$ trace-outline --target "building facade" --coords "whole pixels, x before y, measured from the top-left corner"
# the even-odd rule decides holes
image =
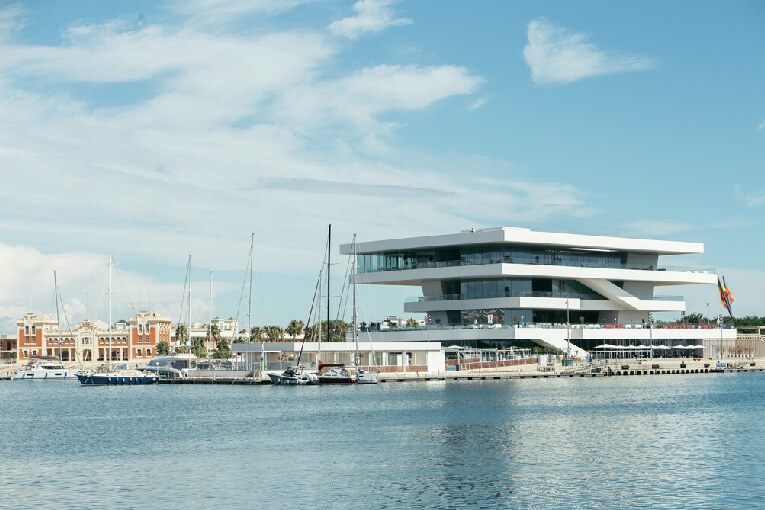
[[[404,312],[426,314],[427,326],[423,328],[401,328],[376,334],[380,339],[410,341],[416,339],[453,343],[482,342],[489,346],[531,343],[562,352],[582,356],[603,342],[637,345],[705,345],[712,349],[715,340],[736,338],[735,329],[711,327],[662,328],[652,327],[652,312],[684,312],[685,302],[682,296],[666,296],[659,293],[664,286],[717,284],[715,269],[668,266],[659,263],[660,257],[703,253],[703,244],[697,243],[532,231],[524,228],[500,227],[449,234],[358,243],[358,282],[362,284],[407,285],[420,288],[422,295],[407,299]],[[341,253],[350,254],[352,245],[341,245]]]
[[[142,311],[125,321],[117,321],[110,331],[107,324],[101,321],[95,322],[85,319],[72,329],[59,329],[57,321],[52,315],[44,314],[39,316],[33,313],[28,313],[17,321],[18,339],[16,349],[18,361],[22,361],[41,356],[52,356],[65,361],[132,361],[149,359],[156,355],[156,345],[163,341],[170,343],[171,327],[170,319],[155,313]]]

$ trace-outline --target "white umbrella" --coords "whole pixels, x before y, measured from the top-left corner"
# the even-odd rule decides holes
[[[611,347],[607,344],[600,344],[602,345],[595,346],[594,349],[606,349]]]
[[[685,345],[676,345],[678,346],[674,346],[671,348],[678,349],[685,349],[688,347]]]
[[[657,345],[653,346],[654,351],[655,350],[669,350],[670,348],[670,347],[663,345]]]

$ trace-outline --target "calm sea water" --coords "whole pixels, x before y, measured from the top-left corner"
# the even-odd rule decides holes
[[[313,508],[623,508],[737,508],[762,506],[765,499],[765,373],[709,375],[504,381],[397,383],[349,387],[208,386],[82,387],[76,382],[0,381],[0,507],[13,508],[272,508],[295,504]]]

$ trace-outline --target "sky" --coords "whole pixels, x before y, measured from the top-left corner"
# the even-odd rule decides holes
[[[28,311],[55,314],[53,269],[68,321],[106,318],[107,253],[113,255],[113,319],[124,318],[142,308],[179,318],[188,256],[192,267],[192,320],[205,321],[212,316],[247,318],[246,267],[254,234],[252,325],[285,325],[292,319],[306,320],[324,255],[328,223],[333,224],[333,306],[339,307],[340,278],[348,264],[337,248],[357,234],[359,241],[456,232],[468,228],[515,226],[539,230],[703,242],[705,254],[664,258],[666,264],[717,268],[733,291],[735,315],[765,315],[765,236],[765,4],[759,1],[709,2],[514,1],[448,2],[439,1],[195,0],[104,2],[93,0],[0,2],[0,333],[15,333],[15,321]],[[365,321],[403,314],[404,297],[420,295],[418,287],[364,287],[359,311]],[[689,312],[722,313],[714,285],[661,290],[686,296]]]

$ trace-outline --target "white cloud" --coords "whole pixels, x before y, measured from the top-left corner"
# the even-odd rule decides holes
[[[568,83],[592,76],[629,71],[647,70],[653,67],[653,60],[645,57],[611,54],[598,49],[595,45],[586,42],[588,36],[580,33],[571,33],[566,28],[555,25],[539,17],[528,24],[528,42],[524,49],[524,57],[532,72],[532,78],[536,84]]]
[[[8,39],[21,29],[23,25],[24,8],[19,4],[7,4],[4,6],[0,6],[0,42]]]
[[[765,120],[758,125],[756,129],[759,130],[761,130],[765,129]]]
[[[367,32],[379,32],[391,26],[398,26],[411,24],[412,20],[405,18],[397,18],[394,11],[390,6],[395,3],[393,0],[359,0],[353,6],[353,10],[355,15],[338,20],[330,24],[329,28],[331,32],[337,35],[349,38],[354,39]]]
[[[21,316],[31,295],[35,311],[53,312],[51,268],[59,267],[62,293],[72,315],[81,314],[83,301],[93,310],[101,292],[106,252],[149,269],[122,274],[134,303],[150,291],[155,309],[176,319],[186,253],[193,253],[194,267],[221,271],[215,292],[238,287],[252,232],[256,233],[256,272],[313,275],[321,260],[326,224],[335,224],[335,239],[348,240],[355,231],[364,239],[454,231],[471,226],[540,222],[555,215],[590,215],[580,191],[566,184],[518,182],[508,186],[482,176],[494,173],[498,165],[445,154],[427,160],[413,148],[401,153],[394,145],[403,113],[427,115],[428,108],[447,107],[449,98],[473,99],[484,81],[468,68],[450,65],[375,65],[348,72],[338,71],[335,58],[339,50],[323,32],[263,30],[253,34],[160,25],[132,25],[121,20],[70,27],[61,46],[0,44],[0,166],[4,175],[0,196],[4,208],[0,237],[13,245],[0,249],[0,275],[13,274],[0,287],[0,327]],[[293,302],[303,289],[263,289],[258,321],[278,323],[284,313],[300,315]],[[113,86],[145,87],[133,99],[115,104],[92,102],[89,89],[110,96]],[[178,275],[154,275],[157,266],[179,268]],[[207,313],[206,299],[195,298],[193,309]],[[126,302],[114,305],[122,318],[131,310]],[[26,246],[45,246],[48,256]],[[234,315],[230,302],[220,315]]]

